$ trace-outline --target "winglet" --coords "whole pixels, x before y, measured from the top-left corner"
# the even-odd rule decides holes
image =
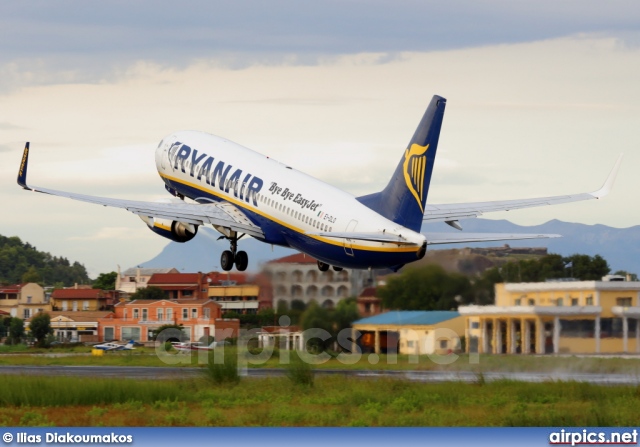
[[[21,187],[25,189],[30,190],[26,183],[27,171],[28,164],[29,146],[29,142],[26,142],[24,151],[17,178],[17,182]]]
[[[614,166],[602,187],[598,190],[591,193],[592,196],[599,199],[607,195],[611,190],[613,186],[619,168],[624,154],[620,154]]]

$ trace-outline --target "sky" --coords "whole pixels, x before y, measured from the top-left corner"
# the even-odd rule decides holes
[[[169,241],[152,233],[138,217],[127,212],[23,191],[14,183],[25,141],[30,141],[29,184],[103,196],[149,201],[167,196],[152,159],[161,138],[177,130],[200,130],[224,137],[304,171],[358,196],[377,191],[385,186],[434,93],[448,99],[428,201],[433,204],[532,197],[593,191],[601,186],[620,153],[626,154],[612,193],[603,200],[485,215],[532,226],[552,219],[622,228],[638,225],[640,178],[633,168],[640,165],[640,8],[638,1],[549,0],[401,1],[183,1],[93,1],[0,2],[0,235],[17,236],[42,250],[85,264],[91,276],[140,264],[156,255]]]

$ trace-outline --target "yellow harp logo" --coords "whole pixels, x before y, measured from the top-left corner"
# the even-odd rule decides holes
[[[428,149],[429,145],[424,146],[420,146],[414,143],[410,148],[406,150],[403,168],[404,176],[407,187],[411,192],[416,200],[422,212],[424,212],[423,205],[424,181],[427,159],[426,153]]]

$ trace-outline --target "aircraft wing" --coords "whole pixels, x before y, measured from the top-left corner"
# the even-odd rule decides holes
[[[473,218],[478,217],[487,212],[504,211],[525,208],[535,207],[602,198],[608,194],[612,187],[620,165],[623,155],[621,154],[615,164],[604,184],[599,190],[589,193],[584,193],[537,198],[512,200],[468,203],[432,205],[426,205],[423,221],[428,222],[454,222],[460,219]],[[456,225],[451,225],[459,229]]]
[[[471,233],[457,232],[455,233],[424,233],[428,245],[448,244],[455,243],[482,242],[512,240],[536,239],[543,238],[557,238],[562,236],[555,234],[527,234],[493,233]]]
[[[26,180],[28,163],[29,143],[26,144],[17,179],[19,185],[28,190],[95,204],[125,209],[137,215],[178,221],[196,225],[210,224],[225,227],[238,232],[262,238],[264,234],[260,227],[245,219],[241,219],[215,203],[200,204],[194,203],[167,203],[136,201],[85,195],[76,193],[61,191],[33,186],[27,186]]]

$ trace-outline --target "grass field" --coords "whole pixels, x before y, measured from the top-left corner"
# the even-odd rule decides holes
[[[275,351],[272,356],[246,353],[239,356],[236,347],[225,347],[227,356],[251,367],[288,368],[288,376],[234,380],[228,370],[216,375],[215,367],[206,367],[197,355],[171,355],[169,363],[163,362],[152,349],[108,353],[99,357],[76,352],[62,353],[68,356],[0,354],[0,368],[5,364],[52,365],[202,366],[202,378],[174,380],[88,379],[81,378],[5,375],[0,382],[0,425],[11,426],[367,426],[629,426],[637,424],[636,408],[640,402],[640,386],[601,386],[575,382],[524,383],[508,381],[484,382],[483,372],[515,372],[519,371],[640,374],[640,359],[585,357],[523,356],[482,356],[476,364],[465,355],[448,364],[425,356],[414,360],[404,356],[380,356],[376,365],[372,364],[368,355],[347,358],[331,356],[326,363],[314,365],[313,369],[344,369],[375,370],[384,369],[474,371],[477,375],[477,383],[418,383],[386,378],[362,379],[340,376],[309,376],[312,369],[298,361],[287,367],[281,360],[292,353]]]
[[[637,424],[637,408],[640,403],[640,389],[636,387],[605,387],[576,382],[554,383],[519,383],[507,381],[484,383],[480,377],[476,384],[449,383],[439,384],[416,383],[387,379],[363,380],[341,377],[316,377],[313,386],[298,385],[285,377],[243,380],[236,385],[226,383],[216,384],[202,375],[202,379],[174,381],[151,381],[5,376],[0,383],[0,424],[6,426],[335,426],[633,426]]]

